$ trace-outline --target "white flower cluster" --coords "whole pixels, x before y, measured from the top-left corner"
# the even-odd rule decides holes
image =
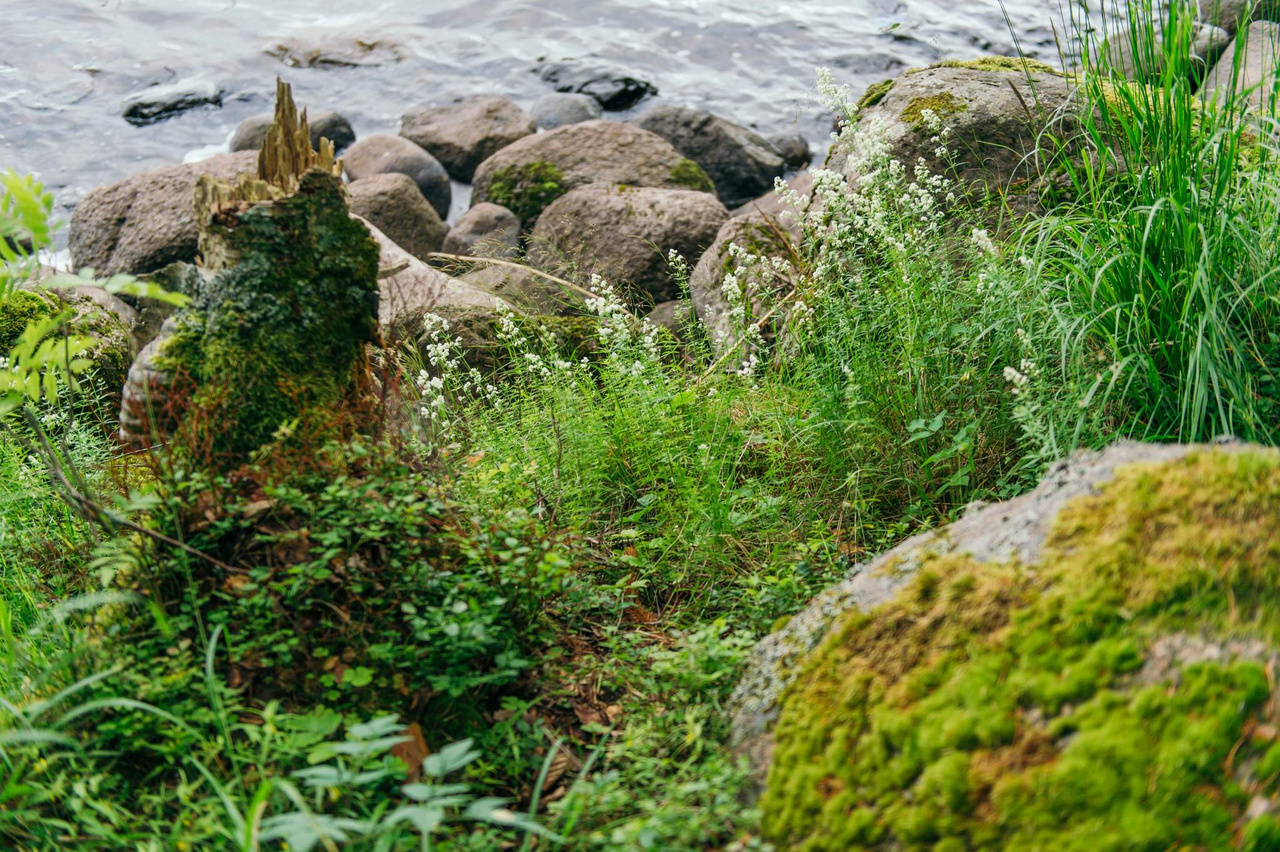
[[[500,405],[501,399],[497,387],[491,383],[485,382],[477,370],[466,366],[462,357],[461,338],[450,336],[451,325],[447,319],[430,312],[424,318],[424,333],[422,349],[426,369],[420,370],[413,383],[419,397],[418,409],[429,434],[428,444],[434,447],[442,445],[448,438],[457,423],[451,410],[463,403],[483,399],[494,405]]]
[[[994,256],[998,255],[998,251],[987,229],[974,227],[971,232],[971,240],[980,253],[985,255]]]
[[[661,353],[658,337],[660,330],[647,319],[637,323],[631,315],[614,287],[598,275],[593,275],[589,288],[595,296],[585,300],[586,312],[601,319],[597,332],[607,359],[614,368],[625,375],[640,376],[648,369],[660,367]],[[680,257],[673,252],[673,257]]]
[[[727,248],[728,265],[731,271],[726,274],[721,283],[721,293],[728,307],[727,315],[729,335],[740,342],[744,357],[738,372],[742,375],[752,375],[759,363],[759,358],[753,353],[767,345],[759,321],[772,307],[779,296],[779,283],[793,278],[791,264],[784,258],[753,253],[738,243],[732,241]]]

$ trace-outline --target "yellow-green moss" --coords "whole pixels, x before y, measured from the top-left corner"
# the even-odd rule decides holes
[[[838,852],[849,850],[1051,850],[1055,852],[1280,849],[1280,835],[1273,817],[1245,818],[1253,796],[1280,797],[1274,765],[1280,766],[1265,655],[1197,659],[1147,671],[1152,646],[1243,638],[1280,648],[1280,452],[1205,452],[1172,463],[1125,468],[1098,496],[1076,500],[1061,512],[1038,565],[980,564],[967,557],[932,557],[893,602],[870,612],[850,612],[830,633],[784,698],[767,792],[762,801],[766,834],[783,849]]]
[[[6,354],[16,343],[31,320],[52,316],[59,311],[58,299],[49,294],[26,290],[15,290],[0,301],[0,355]]]
[[[1062,72],[1050,65],[1034,59],[1018,57],[998,56],[989,56],[971,60],[945,60],[932,64],[928,68],[963,68],[983,71],[1044,73],[1062,76]],[[912,69],[906,73],[915,73],[924,69]]]
[[[670,178],[672,182],[689,189],[715,194],[716,190],[714,183],[701,166],[689,159],[683,158],[670,169]]]
[[[488,200],[508,208],[520,219],[525,228],[531,228],[534,222],[545,208],[568,191],[564,184],[564,174],[550,161],[539,160],[530,163],[506,167],[495,172],[488,188]]]
[[[918,124],[926,111],[932,111],[939,119],[968,110],[968,104],[962,99],[955,96],[948,92],[944,92],[936,95],[913,98],[900,113],[902,120],[913,124]]]
[[[893,88],[895,80],[891,79],[887,79],[870,85],[857,102],[856,106],[859,111],[869,108],[879,103],[889,92]]]

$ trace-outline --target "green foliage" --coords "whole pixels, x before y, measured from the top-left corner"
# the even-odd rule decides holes
[[[1274,579],[1280,544],[1272,519],[1280,509],[1280,454],[1204,453],[1178,462],[1126,469],[1098,496],[1079,499],[1064,509],[1036,566],[980,564],[965,556],[927,559],[895,601],[865,613],[849,613],[831,632],[784,700],[768,791],[762,802],[767,833],[788,849],[889,849],[944,842],[966,849],[1227,849],[1250,801],[1244,789],[1273,793],[1277,777],[1234,773],[1231,766],[1250,767],[1271,745],[1246,733],[1264,714],[1271,694],[1263,653],[1213,653],[1231,638],[1276,642]],[[1265,817],[1245,833],[1270,843],[1271,819]]]
[[[568,191],[563,185],[564,176],[553,163],[540,160],[528,164],[503,168],[495,172],[489,185],[488,196],[492,202],[507,207],[518,217],[526,228],[530,228],[544,209]]]

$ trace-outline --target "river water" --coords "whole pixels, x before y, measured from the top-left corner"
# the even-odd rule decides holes
[[[199,157],[226,143],[241,118],[270,109],[276,74],[291,82],[298,102],[314,110],[335,109],[349,117],[359,135],[397,131],[399,116],[409,105],[495,91],[528,103],[550,90],[533,70],[540,61],[591,56],[654,83],[665,101],[703,107],[767,133],[801,132],[819,149],[831,123],[811,99],[815,66],[829,66],[857,92],[872,82],[935,60],[1014,52],[1014,33],[1027,55],[1055,59],[1052,23],[1061,19],[1054,0],[968,0],[605,0],[364,0],[353,2],[282,0],[3,0],[0,15],[0,165],[38,173],[55,193],[63,216],[89,188],[136,172]],[[121,117],[121,99],[141,88],[195,77],[209,79],[227,92],[221,108],[200,108],[149,126],[134,127]]]

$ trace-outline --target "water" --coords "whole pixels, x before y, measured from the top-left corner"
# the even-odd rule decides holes
[[[349,117],[359,135],[398,131],[399,116],[409,105],[481,92],[500,92],[526,104],[550,90],[532,71],[540,59],[594,56],[657,84],[662,100],[703,107],[769,133],[798,132],[823,147],[831,121],[811,100],[815,66],[827,65],[856,90],[907,68],[943,59],[1014,53],[1014,42],[998,0],[609,0],[367,0],[357,3],[286,0],[4,0],[0,41],[0,165],[37,173],[54,192],[63,215],[92,187],[133,173],[202,156],[223,147],[241,118],[270,109],[276,74],[293,83],[296,100],[314,110],[335,109]],[[201,108],[151,126],[133,127],[121,117],[120,99],[143,87],[198,76],[214,80],[228,93],[221,108]],[[1009,0],[1009,18],[1026,54],[1056,58],[1051,22],[1058,17],[1055,0]],[[316,67],[293,67],[287,58],[318,53],[334,62]]]

